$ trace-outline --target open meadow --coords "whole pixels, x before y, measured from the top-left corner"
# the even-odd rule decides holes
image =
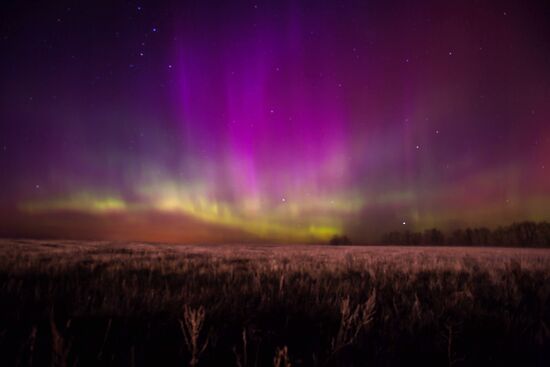
[[[481,248],[278,246],[272,245],[206,246],[39,240],[0,240],[0,364],[4,366],[152,366],[396,366],[400,365],[479,366],[550,366],[550,251],[543,249]]]

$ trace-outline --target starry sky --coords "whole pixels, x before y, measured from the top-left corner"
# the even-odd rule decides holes
[[[376,243],[384,231],[505,225],[517,220],[550,220],[550,3],[546,1],[189,1],[70,1],[38,2],[7,0],[0,15],[0,236],[43,237],[216,243],[254,242],[323,243],[336,234],[347,234],[356,243]]]

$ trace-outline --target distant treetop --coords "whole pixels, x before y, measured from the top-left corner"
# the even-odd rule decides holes
[[[426,230],[422,234],[421,232],[401,231],[395,231],[387,233],[382,236],[382,241],[384,244],[405,245],[430,245],[434,246],[443,245],[468,246],[504,246],[527,247],[550,247],[550,223],[546,222],[540,222],[524,221],[505,226],[500,226],[492,230],[485,227],[458,229],[446,234],[435,228]]]
[[[334,235],[331,239],[329,243],[330,245],[335,246],[348,246],[352,244],[351,240],[345,235]]]

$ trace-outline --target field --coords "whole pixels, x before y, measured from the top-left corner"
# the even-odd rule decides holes
[[[279,246],[193,246],[131,243],[19,240],[0,240],[0,364],[4,366],[150,366],[398,366],[402,365],[477,366],[550,366],[550,251],[542,249],[475,248]]]

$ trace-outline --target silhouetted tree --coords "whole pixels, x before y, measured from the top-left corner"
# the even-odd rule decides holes
[[[335,246],[348,246],[352,244],[350,239],[345,235],[340,236],[338,235],[334,235],[331,239],[329,243],[330,245]]]
[[[468,246],[474,245],[473,244],[473,231],[472,229],[468,227],[464,232],[464,241],[463,245]]]
[[[528,246],[532,246],[536,244],[537,227],[536,223],[527,221],[523,222],[511,224],[516,238],[516,244],[521,247]]]
[[[483,227],[479,228],[474,228],[472,231],[472,245],[479,246],[486,246],[490,244],[491,231],[487,228],[486,227]]]
[[[403,237],[403,243],[401,244],[407,245],[411,245],[416,246],[422,244],[422,234],[419,232],[417,232],[405,231]]]
[[[443,245],[445,241],[443,233],[439,230],[435,228],[431,229],[427,229],[429,230],[424,231],[423,238],[423,244],[436,246]]]
[[[409,245],[417,245],[421,244],[437,246],[442,245],[471,246],[529,246],[550,247],[550,223],[546,222],[539,222],[526,221],[522,222],[517,222],[507,226],[500,226],[493,230],[483,227],[460,229],[456,229],[446,236],[439,230],[435,228],[426,230],[422,233],[408,231],[395,231],[387,233],[382,236],[382,242],[386,244]]]
[[[541,222],[537,224],[537,243],[539,246],[546,247],[550,247],[550,223],[546,222]]]
[[[449,237],[449,241],[448,239],[450,245],[463,245],[464,241],[464,231],[461,229],[456,229],[458,230],[454,230]]]
[[[403,235],[401,232],[397,231],[393,231],[383,235],[382,239],[382,243],[387,244],[401,245],[404,243],[403,239]]]
[[[505,229],[501,226],[498,226],[491,234],[490,243],[492,246],[505,245],[506,245],[506,233]]]

